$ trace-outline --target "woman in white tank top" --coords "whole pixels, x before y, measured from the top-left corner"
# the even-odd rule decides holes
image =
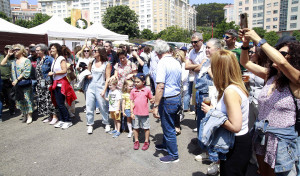
[[[251,136],[248,131],[248,120],[249,106],[248,93],[242,80],[242,76],[239,64],[234,54],[230,51],[224,50],[220,50],[215,53],[211,58],[211,67],[214,79],[213,80],[216,87],[219,93],[218,97],[218,101],[216,109],[221,111],[228,116],[228,120],[221,126],[226,129],[234,133],[235,133],[235,141],[234,146],[226,155],[226,160],[220,160],[220,176],[245,175],[248,163],[250,159],[251,153]],[[202,109],[205,113],[212,108],[203,103],[202,104]]]

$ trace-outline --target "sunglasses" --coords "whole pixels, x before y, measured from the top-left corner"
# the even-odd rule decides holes
[[[89,52],[89,50],[84,50],[84,52]]]
[[[225,35],[224,37],[226,40],[232,37]]]
[[[196,41],[191,41],[191,44],[197,44],[200,40]]]
[[[133,49],[132,51],[139,51],[137,49]]]
[[[14,51],[20,51],[20,49],[18,48],[14,49],[12,50]]]
[[[5,50],[9,50],[9,48],[4,48]]]
[[[254,53],[256,52],[252,51],[247,52],[250,54],[248,55],[251,55],[256,54]]]
[[[285,57],[288,53],[289,52],[281,51],[279,52]]]

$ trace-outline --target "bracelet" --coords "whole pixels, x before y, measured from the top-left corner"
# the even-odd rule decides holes
[[[250,48],[248,45],[247,47],[241,46],[241,49],[244,50],[249,50]]]

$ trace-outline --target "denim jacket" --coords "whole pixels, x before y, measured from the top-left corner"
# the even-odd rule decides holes
[[[295,161],[298,161],[297,140],[298,134],[295,130],[295,127],[293,126],[285,128],[280,128],[272,127],[267,124],[269,124],[268,120],[263,120],[255,122],[255,130],[256,134],[253,139],[255,143],[259,143],[261,145],[265,145],[265,133],[271,133],[275,135],[278,139],[277,153],[276,157],[275,168],[275,173],[285,172],[290,171],[295,163]]]
[[[228,153],[230,148],[233,148],[234,144],[235,137],[234,133],[233,133],[222,127],[221,126],[228,119],[227,115],[220,111],[215,109],[211,109],[202,120],[200,124],[199,132],[199,136],[200,146],[207,149],[209,154],[209,159],[214,162],[218,161],[220,159],[226,159],[225,154]]]
[[[203,74],[201,78],[197,78],[196,76],[195,80],[196,78],[195,83],[195,88],[202,93],[208,93],[209,89],[209,86],[213,86],[213,82],[211,78],[207,72]]]
[[[43,77],[43,79],[48,79],[48,77],[49,79],[48,74],[51,70],[52,63],[54,59],[52,59],[54,58],[50,56],[46,56],[41,69]],[[41,58],[39,58],[38,60],[38,64],[40,62]]]

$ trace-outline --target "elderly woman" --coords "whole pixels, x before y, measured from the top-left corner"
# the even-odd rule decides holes
[[[300,132],[298,119],[296,119],[297,105],[299,108],[300,88],[300,63],[299,58],[300,42],[285,42],[279,45],[277,50],[268,44],[265,40],[260,38],[253,30],[245,29],[241,29],[239,35],[243,42],[241,57],[240,63],[251,72],[265,80],[266,82],[259,95],[258,99],[259,106],[258,121],[255,126],[262,125],[268,129],[273,129],[272,132],[262,132],[259,128],[255,128],[254,137],[256,140],[259,134],[264,133],[265,138],[264,145],[261,142],[254,140],[254,148],[258,161],[260,174],[263,176],[279,174],[284,175],[296,175],[295,165],[297,160],[296,151],[292,149],[296,144],[295,140],[297,140],[298,134]],[[266,68],[261,66],[249,61],[248,48],[250,39],[251,40],[266,53],[270,61]],[[293,153],[296,155],[291,155]]]
[[[47,55],[48,47],[44,44],[38,44],[36,47],[36,52],[39,58],[38,61],[36,69],[37,83],[36,92],[37,90],[37,106],[38,114],[46,116],[49,116],[43,122],[45,123],[50,122],[49,125],[54,125],[58,120],[57,116],[56,115],[55,108],[51,100],[51,96],[50,92],[48,88],[52,83],[50,77],[48,77],[48,74],[51,70],[51,66],[54,59],[50,56]]]
[[[10,55],[14,54],[16,61],[12,63],[12,78],[13,82],[12,85],[13,85],[17,95],[21,92],[22,96],[23,97],[17,97],[17,108],[20,109],[24,116],[23,122],[25,122],[28,124],[32,123],[33,101],[33,96],[31,86],[30,74],[31,72],[31,64],[30,60],[25,57],[27,57],[27,53],[23,45],[17,44],[13,46],[13,53],[9,53]],[[6,65],[7,61],[7,57],[2,60],[1,65]]]
[[[67,63],[66,59],[62,56],[63,54],[61,45],[60,45],[56,43],[50,45],[51,53],[51,54],[54,59],[53,64],[52,62],[51,71],[47,74],[52,77],[53,81],[52,87],[51,85],[49,89],[51,92],[51,96],[53,104],[58,107],[59,111],[59,122],[53,126],[56,128],[59,128],[66,129],[72,126],[74,124],[72,124],[70,116],[68,110],[65,105],[65,101],[67,102],[70,107],[72,103],[72,102],[76,100],[77,98],[75,93],[66,76],[67,76]]]

